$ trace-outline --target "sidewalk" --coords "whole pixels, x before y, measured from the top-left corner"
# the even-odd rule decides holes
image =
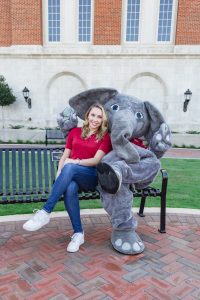
[[[111,226],[109,218],[105,214],[81,216],[85,229],[86,242],[81,248],[79,252],[74,254],[66,252],[66,246],[70,239],[71,229],[68,218],[61,217],[53,219],[47,227],[34,233],[28,233],[22,230],[23,221],[0,223],[1,239],[1,256],[0,299],[39,299],[50,299],[54,300],[71,299],[87,300],[100,299],[108,300],[113,299],[172,299],[200,299],[200,238],[200,216],[171,214],[167,216],[167,234],[161,234],[157,231],[159,220],[158,213],[152,213],[143,218],[138,218],[139,223],[138,232],[144,241],[146,248],[142,254],[135,256],[122,255],[113,250],[110,243]]]
[[[185,300],[200,299],[200,212],[194,210],[182,211],[169,209],[167,215],[167,234],[160,234],[157,230],[159,226],[159,212],[146,209],[146,218],[141,218],[136,215],[139,223],[138,232],[145,244],[145,250],[142,254],[135,256],[123,255],[113,250],[110,242],[111,226],[109,217],[102,210],[87,214],[82,209],[82,219],[84,226],[86,242],[81,247],[78,253],[67,253],[66,248],[72,233],[69,219],[62,213],[54,217],[46,227],[36,232],[30,233],[23,230],[22,225],[27,216],[6,220],[1,217],[0,228],[0,300],[7,300],[28,299],[33,300],[62,300],[67,299],[90,300],[127,300],[131,299],[138,300]],[[182,149],[184,150],[173,149],[168,152],[168,157],[195,158],[200,158],[200,150]]]
[[[174,158],[187,159],[200,159],[200,149],[183,148],[173,148],[169,150],[168,150],[165,155],[164,157]]]

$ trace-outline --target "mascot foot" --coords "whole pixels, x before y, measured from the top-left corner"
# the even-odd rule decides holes
[[[119,171],[116,170],[106,163],[100,163],[97,165],[97,169],[98,179],[99,183],[103,190],[104,190],[109,193],[114,194],[116,194],[119,190],[121,186],[122,180],[122,176]]]
[[[122,230],[124,231],[113,230],[111,238],[111,242],[114,249],[121,253],[126,254],[131,254],[133,255],[138,254],[143,252],[145,247],[142,241],[138,235],[134,230],[130,231],[128,231]]]

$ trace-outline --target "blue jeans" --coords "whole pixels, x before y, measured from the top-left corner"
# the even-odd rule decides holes
[[[96,189],[95,188],[97,185],[97,176],[95,167],[90,167],[82,166],[75,164],[66,164],[63,168],[60,174],[53,185],[51,193],[48,199],[43,208],[46,212],[51,213],[59,199],[64,194],[64,201],[65,207],[69,215],[74,231],[74,233],[79,232],[83,232],[80,215],[80,208],[79,203],[78,192],[79,188],[86,190]]]

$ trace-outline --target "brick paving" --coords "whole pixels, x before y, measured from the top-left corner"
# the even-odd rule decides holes
[[[46,227],[36,232],[30,233],[23,230],[22,225],[24,221],[0,222],[0,300],[28,299],[32,300],[41,299],[62,300],[67,299],[90,300],[97,299],[107,300],[114,299],[139,299],[143,300],[150,299],[200,299],[200,215],[167,214],[167,234],[160,234],[157,229],[159,225],[159,215],[155,213],[147,214],[145,218],[138,218],[139,225],[138,232],[143,239],[146,247],[144,252],[138,256],[123,255],[115,251],[110,244],[111,225],[109,217],[105,214],[99,215],[82,215],[85,230],[86,242],[77,253],[66,253],[66,247],[72,233],[68,218],[61,217],[52,219]]]
[[[172,300],[181,299],[185,300],[200,299],[200,214],[187,214],[167,213],[167,234],[160,234],[157,230],[159,226],[159,215],[155,213],[146,213],[146,218],[137,217],[139,223],[138,232],[144,241],[146,247],[144,252],[138,256],[123,255],[115,251],[110,244],[111,225],[109,217],[105,214],[91,215],[82,215],[82,220],[84,225],[86,241],[78,253],[66,253],[66,247],[72,233],[70,223],[67,217],[53,218],[46,227],[36,232],[31,233],[25,232],[22,228],[23,221],[0,222],[0,300],[7,300],[28,299],[33,300],[62,300],[67,299],[90,300],[109,300],[113,299],[120,300],[128,299],[141,300]],[[168,157],[195,158],[200,158],[200,150],[184,149],[171,149],[168,153]]]
[[[164,157],[177,158],[184,159],[189,158],[196,159],[200,159],[200,149],[181,148],[171,148],[171,149],[167,151]]]

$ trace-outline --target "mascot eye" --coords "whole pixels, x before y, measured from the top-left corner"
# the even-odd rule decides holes
[[[135,115],[136,118],[139,119],[143,119],[144,116],[143,115],[141,112],[136,112]]]
[[[111,107],[113,111],[118,111],[119,109],[119,105],[115,104],[114,103]]]

